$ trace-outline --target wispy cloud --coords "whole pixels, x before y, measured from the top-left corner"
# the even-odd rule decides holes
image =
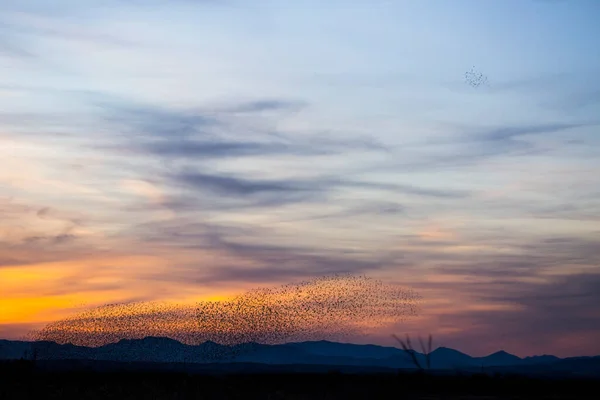
[[[13,57],[21,59],[21,58],[28,59],[34,58],[34,54],[24,48],[16,41],[5,38],[1,38],[0,41],[0,55],[4,55],[6,57]]]
[[[290,183],[283,182],[252,180],[245,180],[232,177],[197,173],[181,173],[176,179],[187,185],[196,188],[206,188],[219,194],[224,195],[249,196],[264,193],[275,193],[296,192],[302,189]]]
[[[508,304],[509,308],[486,311],[465,311],[441,317],[441,324],[457,324],[466,328],[450,340],[460,346],[476,337],[486,336],[489,340],[493,337],[493,343],[484,344],[478,352],[490,352],[499,347],[526,355],[538,355],[546,353],[546,349],[551,348],[559,355],[574,354],[597,354],[600,350],[594,340],[595,333],[600,327],[598,323],[600,315],[590,305],[598,301],[597,294],[600,275],[596,273],[591,274],[581,273],[551,278],[542,283],[486,283],[488,293],[476,296],[484,303]],[[472,293],[477,288],[474,284],[462,289]],[[492,323],[496,327],[496,334],[489,328]]]

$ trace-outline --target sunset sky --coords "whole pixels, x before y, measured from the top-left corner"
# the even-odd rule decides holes
[[[600,354],[600,50],[600,2],[596,0],[318,0],[0,0],[0,338],[20,338],[32,329],[92,307],[121,302],[222,300],[251,288],[284,284],[335,273],[361,274],[414,289],[424,298],[420,315],[374,336],[354,338],[357,343],[393,344],[390,334],[433,334],[434,343],[480,356],[502,349],[521,356],[546,353],[561,356]],[[465,73],[473,68],[488,80],[477,88],[465,81]]]

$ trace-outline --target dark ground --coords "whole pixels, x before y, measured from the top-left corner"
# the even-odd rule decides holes
[[[343,374],[334,372],[318,374],[290,373],[205,375],[163,372],[112,372],[74,371],[52,372],[35,368],[32,362],[18,361],[0,363],[0,399],[205,399],[391,399],[596,399],[600,391],[600,380],[580,379],[546,379],[511,376],[485,376],[481,375],[463,376],[456,375],[434,376],[415,373],[375,374]]]

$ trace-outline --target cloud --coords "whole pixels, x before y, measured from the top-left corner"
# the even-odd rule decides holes
[[[178,142],[170,140],[164,140],[165,141],[147,143],[141,146],[139,150],[167,158],[194,158],[198,157],[207,158],[216,158],[253,156],[280,155],[288,152],[293,154],[285,144],[272,143],[224,141],[219,140],[209,141],[184,141]]]
[[[308,156],[338,154],[351,150],[383,152],[387,148],[369,138],[355,138],[333,139],[318,135],[294,135],[290,133],[271,130],[237,115],[242,109],[244,113],[260,114],[263,110],[274,110],[287,109],[298,102],[283,99],[233,103],[225,106],[208,105],[198,110],[177,110],[139,104],[120,99],[105,98],[101,95],[96,101],[92,95],[92,102],[102,108],[103,120],[116,127],[128,131],[131,139],[126,145],[131,149],[141,154],[160,156],[166,159],[193,158],[217,158],[251,156],[278,156],[287,155]],[[260,120],[268,121],[275,117],[259,116]]]
[[[76,236],[71,234],[65,233],[52,236],[33,236],[27,237],[23,240],[27,243],[34,243],[42,241],[46,241],[55,245],[61,244],[68,241],[75,240]]]
[[[367,141],[347,140],[341,140],[337,141],[296,139],[292,140],[279,134],[278,137],[252,141],[244,140],[237,141],[223,139],[215,137],[205,137],[201,139],[186,139],[177,141],[172,139],[156,140],[132,145],[141,155],[150,154],[162,157],[166,159],[183,159],[238,158],[250,156],[255,157],[283,156],[288,155],[309,157],[340,154],[350,150],[375,151],[385,151],[384,147]]]
[[[544,354],[550,348],[555,355],[600,354],[600,348],[595,338],[600,327],[600,313],[595,305],[600,301],[600,270],[595,273],[571,274],[552,278],[543,283],[497,284],[486,284],[486,289],[480,291],[477,297],[482,303],[493,303],[511,305],[507,308],[487,311],[466,311],[439,317],[442,324],[451,323],[463,328],[455,340],[464,343],[469,340],[485,337],[493,342],[479,345],[490,350],[500,347],[526,355]],[[462,289],[472,291],[473,287]]]
[[[364,180],[355,180],[341,176],[318,176],[282,179],[248,177],[235,174],[213,171],[208,168],[187,169],[175,172],[165,172],[166,184],[170,187],[190,191],[190,194],[175,195],[161,204],[174,211],[208,210],[224,212],[257,209],[267,209],[279,206],[304,203],[314,206],[327,206],[326,202],[338,193],[349,190],[357,189],[381,194],[382,192],[391,199],[395,196],[404,195],[420,198],[446,199],[453,200],[466,199],[472,196],[471,191],[455,189],[440,189],[420,187],[415,185],[372,182]],[[367,204],[353,210],[339,211],[329,215],[328,219],[335,215],[339,218],[352,218],[353,214],[358,215],[367,213],[378,214],[398,214],[399,206],[390,200],[391,205],[376,209]],[[347,208],[343,202],[337,201],[337,206]],[[300,218],[291,216],[290,220],[300,220]],[[315,219],[315,215],[306,219]]]
[[[596,106],[600,101],[600,82],[594,87],[588,87],[585,89],[566,95],[559,100],[552,103],[549,105],[554,105],[554,108],[560,109],[577,110],[588,107]]]
[[[362,181],[347,179],[336,182],[332,180],[331,184],[345,187],[368,188],[419,196],[425,197],[442,198],[465,198],[471,195],[470,191],[457,189],[447,189],[427,188],[415,185],[392,183],[387,183],[372,181]]]
[[[249,282],[277,282],[287,278],[302,278],[326,274],[371,272],[389,266],[391,260],[385,255],[360,259],[356,254],[345,254],[331,250],[326,250],[315,248],[289,247],[265,244],[234,242],[236,241],[219,239],[217,243],[213,244],[214,248],[236,256],[244,260],[249,260],[256,266],[248,267],[221,266],[209,272],[201,279],[216,282],[244,281]]]
[[[459,167],[463,168],[481,166],[492,160],[507,160],[511,158],[526,157],[548,153],[548,149],[531,140],[531,136],[540,136],[558,133],[576,129],[596,126],[598,122],[588,121],[573,123],[540,123],[487,127],[444,125],[444,129],[447,133],[447,139],[431,138],[409,145],[393,149],[394,160],[386,160],[382,165],[370,168],[369,172],[378,172],[392,169],[396,171],[409,172],[421,172],[451,170]]]
[[[6,257],[2,256],[4,257],[0,257],[0,268],[5,267],[11,267],[17,265],[22,265],[23,263],[22,261],[16,258],[12,257]]]
[[[184,172],[176,176],[177,180],[194,188],[198,188],[207,189],[221,195],[246,196],[250,196],[263,193],[277,193],[296,192],[303,189],[293,184],[283,181],[272,181],[262,180],[242,179],[229,176],[191,172]]]
[[[0,19],[0,31],[6,39],[7,46],[19,49],[17,54],[22,53],[29,56],[33,55],[32,51],[27,49],[37,47],[32,45],[37,38],[83,42],[89,45],[133,48],[138,47],[142,44],[123,37],[105,32],[94,31],[93,24],[87,24],[72,17],[69,13],[70,9],[54,14],[37,12],[26,6],[24,10],[4,10],[4,18]]]
[[[206,173],[190,171],[184,171],[171,176],[172,181],[196,193],[210,196],[212,203],[201,202],[201,207],[208,208],[214,207],[222,211],[240,209],[250,207],[257,207],[266,208],[290,203],[303,202],[310,199],[315,200],[318,196],[325,197],[325,190],[319,187],[319,182],[286,180],[273,180],[245,178],[216,173]],[[199,201],[190,197],[190,201]]]
[[[3,37],[5,38],[0,38],[0,56],[21,59],[31,59],[35,57],[33,53],[24,48],[22,44],[15,40],[11,40],[10,38]]]
[[[496,128],[483,133],[483,134],[477,136],[477,140],[496,142],[503,142],[515,139],[521,137],[521,136],[545,134],[559,132],[579,127],[585,126],[587,124],[574,124],[555,123],[551,124],[541,124],[531,125],[513,126]]]
[[[444,275],[463,276],[478,279],[482,278],[486,279],[503,279],[511,281],[517,281],[522,278],[535,277],[543,270],[544,266],[542,260],[547,260],[547,258],[541,258],[536,261],[535,257],[521,256],[513,256],[495,257],[491,255],[485,255],[478,261],[474,263],[464,263],[458,262],[454,265],[440,265],[435,268],[436,273],[440,273]]]
[[[124,235],[136,234],[143,243],[157,244],[171,248],[176,252],[207,252],[204,256],[178,262],[172,261],[169,273],[160,272],[152,278],[160,281],[195,282],[204,285],[211,283],[278,282],[291,278],[306,278],[318,275],[340,273],[360,273],[383,269],[393,265],[401,265],[394,254],[383,252],[376,253],[359,249],[339,249],[322,247],[317,244],[288,242],[282,243],[277,241],[277,230],[272,227],[261,227],[254,224],[192,222],[181,219],[150,222],[137,226],[134,231],[124,232]]]
[[[50,213],[51,209],[50,207],[44,207],[40,209],[39,209],[36,214],[39,217],[43,219],[45,217]]]
[[[282,222],[290,222],[311,221],[318,220],[318,221],[331,219],[338,220],[345,220],[355,218],[362,216],[368,216],[372,217],[377,216],[382,216],[391,217],[406,214],[406,207],[400,204],[394,202],[378,201],[373,201],[357,206],[349,206],[340,211],[325,213],[318,213],[315,215],[307,215],[288,218],[283,219]]]
[[[0,199],[0,218],[3,222],[0,231],[0,262],[1,267],[24,266],[40,263],[71,260],[79,257],[83,254],[88,254],[96,248],[96,244],[83,226],[87,221],[84,216],[73,211],[66,211],[59,207],[40,206],[10,199]]]
[[[542,153],[544,150],[532,142],[527,140],[527,136],[533,136],[546,135],[565,131],[591,125],[588,123],[550,123],[546,124],[528,124],[504,126],[483,129],[473,128],[456,141],[459,150],[456,155],[452,156],[455,160],[462,160],[473,163],[484,161],[488,159],[503,156],[521,156]]]
[[[299,110],[306,105],[304,103],[296,101],[289,101],[277,99],[265,99],[261,100],[246,102],[226,108],[225,111],[236,113],[253,113],[269,111],[293,110]]]
[[[411,265],[427,266],[429,273],[425,276],[405,266],[404,282],[408,282],[426,298],[423,318],[418,325],[399,328],[410,331],[425,332],[429,329],[440,345],[458,348],[468,348],[475,354],[485,355],[501,349],[521,355],[541,354],[550,352],[559,356],[600,353],[600,349],[594,340],[600,320],[597,307],[600,279],[600,256],[593,249],[598,247],[599,241],[588,237],[562,237],[549,235],[539,239],[518,237],[501,240],[493,237],[481,238],[484,242],[490,241],[490,246],[472,252],[458,253],[447,252],[442,242],[431,248],[415,249],[410,242],[406,245],[411,249],[405,260]],[[465,237],[450,245],[463,245]]]
[[[123,99],[90,92],[87,96],[90,103],[98,107],[101,111],[100,115],[104,122],[117,128],[126,129],[128,133],[134,135],[133,140],[159,138],[174,140],[181,140],[205,133],[204,129],[220,125],[220,121],[209,111],[205,112],[197,111],[179,111],[161,107],[141,104]]]

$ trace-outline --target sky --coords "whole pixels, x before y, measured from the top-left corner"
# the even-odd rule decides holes
[[[225,299],[251,288],[274,286],[337,273],[362,274],[416,290],[424,298],[421,314],[370,337],[355,337],[356,343],[394,344],[391,334],[433,334],[435,345],[452,347],[476,356],[502,349],[518,355],[549,354],[564,356],[600,354],[600,145],[600,53],[598,49],[600,3],[595,0],[405,0],[286,1],[264,0],[19,0],[0,0],[0,338],[17,338],[52,321],[104,304],[155,301],[188,302]],[[488,78],[484,84],[471,86],[464,76],[472,69]]]

